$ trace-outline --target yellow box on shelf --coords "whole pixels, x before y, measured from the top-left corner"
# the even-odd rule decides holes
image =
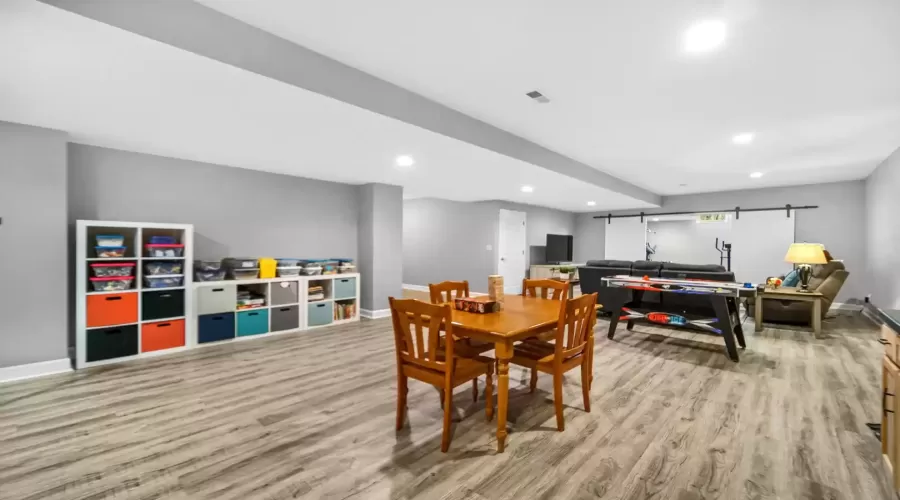
[[[264,279],[275,278],[277,270],[277,260],[273,258],[259,258],[259,278]]]

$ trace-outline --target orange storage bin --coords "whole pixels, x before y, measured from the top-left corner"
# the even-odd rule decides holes
[[[185,346],[185,320],[175,320],[152,323],[145,323],[141,325],[141,352],[148,352]]]
[[[86,322],[88,328],[129,324],[138,322],[138,295],[136,291],[127,293],[90,295],[87,297]]]

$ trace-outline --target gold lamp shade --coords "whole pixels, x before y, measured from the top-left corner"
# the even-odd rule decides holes
[[[823,245],[815,243],[793,243],[789,248],[784,261],[795,264],[824,264],[828,262],[823,251]]]

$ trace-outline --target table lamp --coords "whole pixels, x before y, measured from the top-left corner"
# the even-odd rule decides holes
[[[785,257],[785,261],[790,263],[797,264],[800,277],[800,281],[801,285],[797,292],[810,293],[808,286],[811,275],[811,264],[825,264],[827,261],[821,244],[811,243],[792,243]]]

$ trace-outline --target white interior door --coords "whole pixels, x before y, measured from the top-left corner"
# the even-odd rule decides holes
[[[605,248],[605,260],[645,260],[646,256],[647,224],[636,218],[614,218],[606,225]]]
[[[782,275],[791,270],[792,265],[783,261],[789,247],[794,242],[795,224],[795,211],[789,219],[784,210],[742,213],[733,219],[730,244],[732,242],[732,268],[737,282],[763,283],[768,276]]]
[[[498,273],[504,277],[504,292],[511,294],[520,294],[522,282],[526,275],[526,212],[521,212],[501,209],[499,214],[498,263]]]

